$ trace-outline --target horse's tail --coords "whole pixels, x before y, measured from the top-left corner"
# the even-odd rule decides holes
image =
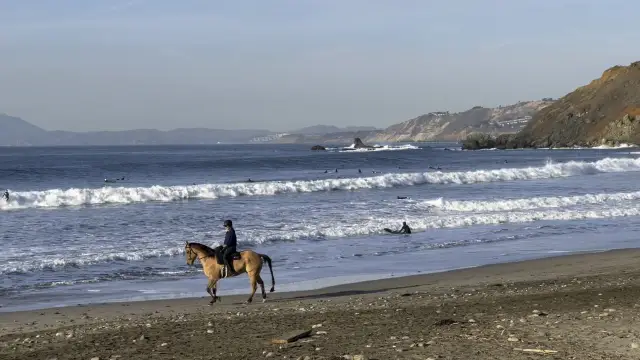
[[[272,288],[271,286],[270,292],[274,292],[275,290],[275,280],[272,268],[272,261],[270,257],[266,255],[262,254],[259,255],[267,262],[270,271],[272,283]]]

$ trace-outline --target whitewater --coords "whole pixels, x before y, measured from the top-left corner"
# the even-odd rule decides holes
[[[100,188],[89,188],[53,189],[42,191],[15,192],[9,202],[2,202],[0,206],[2,210],[38,207],[46,208],[88,205],[113,204],[127,204],[141,202],[159,201],[163,202],[194,199],[216,199],[226,197],[249,196],[270,196],[289,193],[330,191],[350,191],[362,189],[377,189],[428,184],[467,184],[504,181],[546,179],[602,173],[640,171],[640,159],[624,159],[606,158],[595,162],[573,161],[557,164],[549,161],[546,165],[535,167],[450,172],[438,171],[415,173],[391,173],[378,176],[329,179],[286,181],[269,181],[257,183],[201,184],[178,186],[126,187],[105,186]]]
[[[627,149],[586,149],[471,152],[451,150],[457,145],[432,143],[384,147],[376,151],[341,150],[311,153],[306,146],[246,145],[229,146],[0,149],[0,188],[10,189],[10,201],[0,200],[0,239],[4,246],[0,258],[0,311],[103,301],[200,296],[205,281],[199,266],[190,267],[185,264],[183,248],[185,239],[215,246],[223,240],[222,220],[233,219],[241,248],[250,248],[270,255],[278,282],[290,290],[397,275],[397,262],[420,273],[574,252],[638,246],[636,233],[640,228],[640,189],[636,186],[640,157]],[[221,293],[245,292],[246,279],[227,279],[221,287]],[[386,235],[382,228],[399,228],[404,220],[413,228],[410,236]],[[106,184],[103,179],[124,179]]]

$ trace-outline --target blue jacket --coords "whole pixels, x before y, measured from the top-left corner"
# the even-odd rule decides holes
[[[224,245],[228,247],[236,247],[237,245],[237,240],[235,230],[231,228],[226,232],[225,237]]]

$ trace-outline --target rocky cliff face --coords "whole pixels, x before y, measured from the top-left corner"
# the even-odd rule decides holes
[[[609,145],[616,145],[622,143],[629,143],[640,144],[640,65],[639,61],[626,66],[615,66],[605,71],[600,78],[594,80],[589,84],[581,87],[561,98],[552,105],[541,110],[525,128],[509,141],[506,147],[559,147]]]
[[[396,142],[431,141],[435,140],[446,141],[457,141],[474,132],[479,132],[493,134],[514,133],[520,130],[531,120],[533,115],[553,103],[552,99],[543,99],[545,100],[520,102],[516,104],[494,108],[488,108],[477,106],[461,113],[434,112],[391,126],[383,131],[371,134],[366,140],[370,142]]]

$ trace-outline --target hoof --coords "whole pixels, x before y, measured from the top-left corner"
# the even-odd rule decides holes
[[[265,298],[264,298],[262,299],[262,303],[264,303],[268,300]]]

